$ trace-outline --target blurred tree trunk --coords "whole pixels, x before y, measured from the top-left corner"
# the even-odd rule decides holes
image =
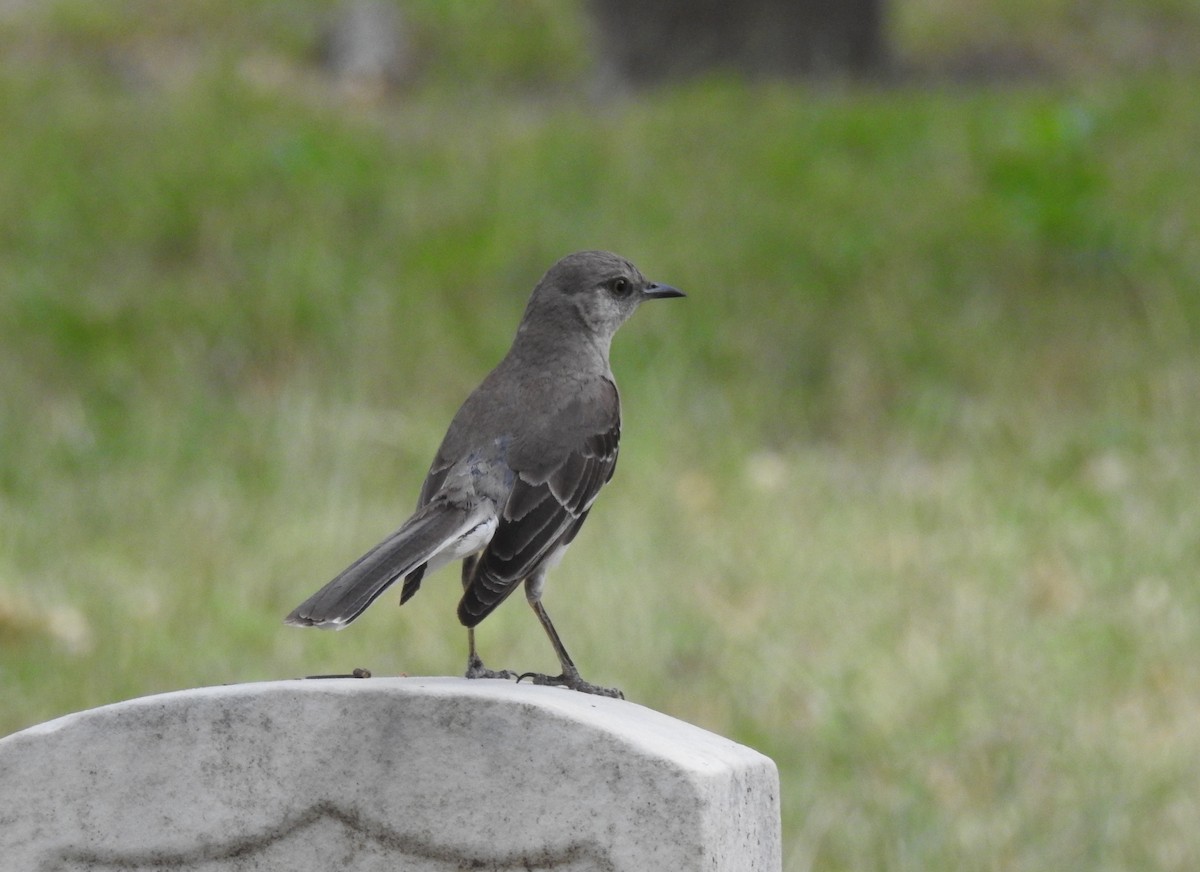
[[[882,72],[888,59],[884,35],[884,0],[591,0],[590,9],[598,27],[600,59],[607,72],[632,85],[644,85],[670,78],[682,78],[721,68],[736,70],[753,77],[786,77],[847,74],[863,76]]]

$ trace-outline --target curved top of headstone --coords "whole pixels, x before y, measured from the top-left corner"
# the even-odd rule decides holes
[[[779,869],[778,782],[771,760],[728,739],[633,703],[511,682],[441,678],[286,680],[197,689],[146,697],[59,718],[0,740],[0,842],[15,868],[45,870],[197,870],[337,868],[345,872],[400,867],[414,870],[487,869]]]

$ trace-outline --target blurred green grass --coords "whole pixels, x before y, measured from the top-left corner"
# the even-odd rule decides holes
[[[413,3],[417,41],[429,55],[421,87],[385,103],[349,102],[316,72],[309,51],[326,4],[19,4],[0,25],[0,734],[73,710],[155,691],[368,667],[379,673],[457,674],[465,645],[453,617],[457,579],[447,571],[402,611],[383,602],[340,635],[285,630],[280,617],[406,515],[444,426],[464,395],[505,350],[531,285],[557,256],[580,247],[611,247],[690,294],[686,302],[643,311],[614,343],[627,420],[620,471],[548,589],[547,601],[588,678],[622,686],[630,698],[754,745],[778,760],[783,786],[787,869],[1194,869],[1200,860],[1200,711],[1200,510],[1200,198],[1198,66],[1180,60],[1200,17],[1182,3],[1103,8],[1083,41],[1068,4],[1029,5],[1019,17],[982,3],[951,13],[932,2],[898,7],[899,48],[928,72],[948,47],[1004,38],[1023,55],[1063,58],[1063,69],[1041,79],[965,84],[926,75],[884,86],[746,84],[724,76],[613,102],[587,102],[587,36],[570,4]],[[554,658],[527,609],[506,606],[481,629],[481,649],[494,665],[550,670]],[[1123,65],[1130,44],[1166,47]]]

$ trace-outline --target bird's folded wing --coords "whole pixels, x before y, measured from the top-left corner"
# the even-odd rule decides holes
[[[618,455],[619,425],[615,421],[608,430],[588,436],[573,450],[563,454],[558,464],[548,469],[544,466],[535,474],[519,472],[509,497],[501,513],[497,529],[481,559],[459,607],[460,620],[471,628],[485,617],[524,579],[535,573],[544,561],[573,538],[601,487],[612,478]]]

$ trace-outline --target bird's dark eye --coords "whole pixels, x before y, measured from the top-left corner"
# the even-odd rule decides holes
[[[625,297],[632,291],[632,284],[625,278],[617,278],[611,282],[610,286],[613,294],[619,297]]]

